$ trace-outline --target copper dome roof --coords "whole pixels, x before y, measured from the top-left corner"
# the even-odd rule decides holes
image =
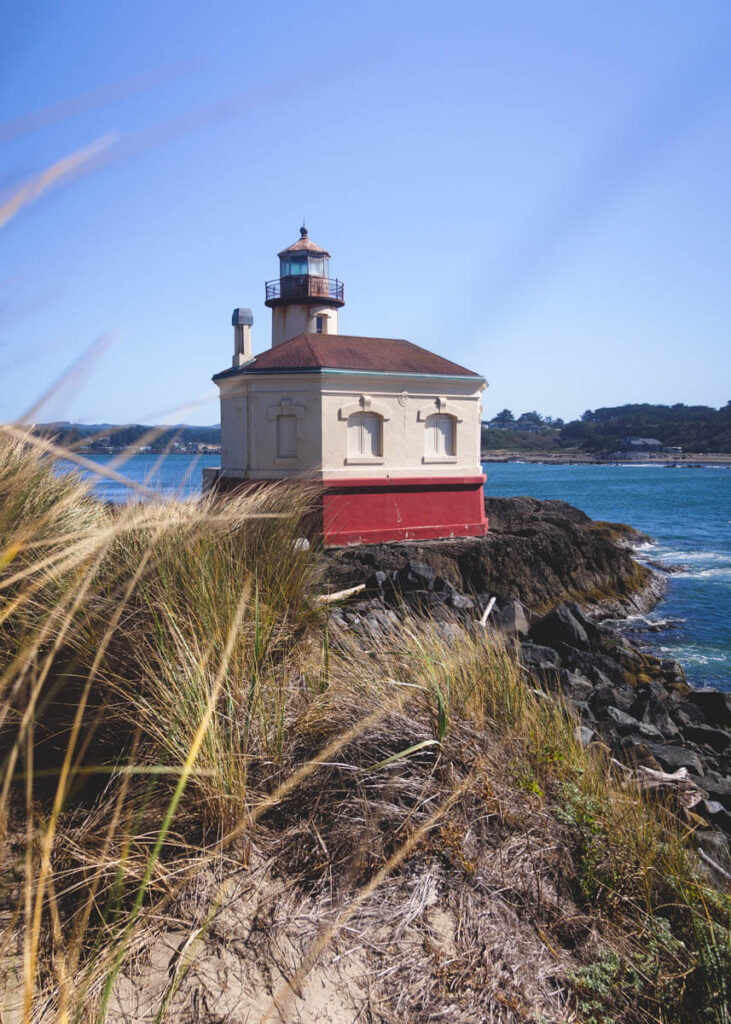
[[[294,243],[277,254],[280,258],[288,253],[299,252],[306,252],[315,255],[330,257],[330,253],[319,247],[308,238],[308,229],[304,226],[300,228],[300,238]]]

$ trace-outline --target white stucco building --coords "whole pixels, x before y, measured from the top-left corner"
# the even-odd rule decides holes
[[[232,367],[214,376],[221,395],[221,469],[208,475],[208,483],[223,489],[290,477],[316,480],[322,484],[322,529],[327,545],[485,534],[483,476],[480,463],[481,394],[486,385],[480,375],[402,339],[358,337],[339,333],[338,314],[345,301],[342,282],[329,278],[329,253],[313,244],[302,227],[299,240],[280,253],[280,277],[266,284],[266,303],[272,310],[271,348],[253,357],[250,336],[253,319],[249,310],[234,310],[235,348]]]

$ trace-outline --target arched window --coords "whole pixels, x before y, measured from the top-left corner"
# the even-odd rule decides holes
[[[430,458],[447,457],[452,457],[456,455],[455,434],[456,426],[454,416],[442,413],[435,413],[426,417],[425,450],[425,456]]]
[[[356,412],[348,417],[348,457],[356,457],[377,458],[382,456],[382,417],[375,412]]]

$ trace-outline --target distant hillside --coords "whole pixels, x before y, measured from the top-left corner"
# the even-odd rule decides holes
[[[718,410],[705,406],[687,406],[681,403],[671,406],[643,404],[634,404],[586,411],[580,419],[562,427],[560,438],[562,444],[574,445],[591,452],[610,452],[620,449],[622,437],[637,436],[656,438],[667,446],[682,446],[685,451],[700,453],[731,453],[731,401]]]
[[[110,444],[116,448],[136,447],[141,444],[149,445],[151,432],[161,432],[155,435],[154,448],[164,448],[176,441],[183,445],[193,445],[197,444],[214,445],[220,444],[220,425],[200,426],[182,424],[159,426],[142,425],[86,424],[73,423],[64,421],[37,425],[34,431],[41,436],[57,438],[63,445],[86,441],[93,447],[96,443]]]
[[[658,439],[664,446],[681,446],[684,451],[692,453],[731,453],[731,401],[719,409],[704,406],[633,404],[586,411],[579,420],[566,423],[533,413],[525,413],[516,420],[509,410],[505,410],[489,423],[482,423],[482,450],[551,451],[575,449],[596,454],[608,454],[622,449],[622,439],[629,437],[645,437]]]

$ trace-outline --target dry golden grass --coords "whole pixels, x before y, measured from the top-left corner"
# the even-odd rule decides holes
[[[530,689],[511,650],[485,629],[415,620],[371,643],[334,630],[316,597],[321,573],[317,552],[295,543],[313,496],[307,489],[272,487],[224,502],[135,502],[117,509],[101,506],[75,477],[59,478],[33,440],[13,431],[0,438],[0,655],[4,882],[0,890],[4,927],[0,961],[8,1020],[323,1020],[423,1021],[446,1020],[728,1021],[729,899],[712,886],[693,850],[692,823],[616,777],[606,750],[580,746],[572,715],[558,700]],[[319,1002],[315,989],[334,993],[332,1005]]]

